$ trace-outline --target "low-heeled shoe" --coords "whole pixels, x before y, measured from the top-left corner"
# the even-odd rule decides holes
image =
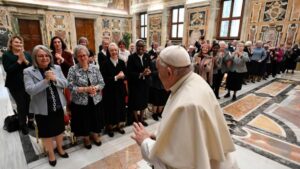
[[[98,141],[93,141],[96,146],[101,146],[102,144],[102,142],[101,141],[97,142]]]
[[[148,126],[148,123],[144,121],[140,122],[144,125],[142,126]]]
[[[121,128],[120,128],[116,131],[119,132],[121,134],[125,134],[125,130]]]
[[[83,146],[87,149],[91,149],[92,147],[92,145],[90,144],[86,144]]]
[[[65,152],[64,154],[60,154],[58,151],[58,155],[63,158],[68,158],[69,157],[68,153]]]
[[[49,164],[54,167],[55,166],[57,162],[56,159],[54,161],[50,161],[49,159]]]
[[[113,131],[108,131],[107,133],[109,137],[114,137],[114,135]]]

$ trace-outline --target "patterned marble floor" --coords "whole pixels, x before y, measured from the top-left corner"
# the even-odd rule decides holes
[[[229,97],[220,99],[220,103],[223,108],[224,113],[233,117],[232,119],[226,117],[228,125],[237,149],[234,155],[239,163],[240,169],[296,169],[300,168],[300,81],[300,71],[293,74],[284,74],[277,77],[276,79],[272,78],[257,83],[245,85],[242,90],[238,92],[238,101],[232,102]],[[130,126],[125,128],[127,134],[123,135],[117,134],[112,139],[105,135],[102,138],[103,145],[99,147],[94,146],[91,150],[85,150],[80,142],[73,146],[67,138],[64,143],[66,150],[69,154],[71,158],[65,159],[57,157],[58,162],[55,168],[68,169],[139,169],[152,169],[142,158],[138,147],[130,137],[132,133],[132,127]],[[37,143],[34,132],[32,130],[29,136],[25,136],[18,132],[10,133],[0,129],[0,169],[42,169],[51,168],[48,163],[47,158],[43,153],[41,143]],[[12,114],[12,105],[7,91],[3,86],[3,70],[0,68],[0,104],[5,108],[0,115],[0,125],[3,125],[3,120],[8,114]],[[147,129],[154,132],[159,124],[148,117],[149,125]],[[224,95],[226,92],[223,88],[220,95]]]

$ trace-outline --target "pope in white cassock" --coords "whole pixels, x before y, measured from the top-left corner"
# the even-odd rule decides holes
[[[161,51],[156,63],[160,78],[166,90],[170,90],[171,93],[164,109],[162,116],[162,120],[156,134],[151,134],[146,131],[141,123],[134,123],[134,134],[132,137],[141,147],[142,154],[144,159],[154,165],[154,169],[238,169],[237,164],[233,157],[231,152],[236,151],[227,127],[221,108],[210,86],[198,75],[192,71],[190,58],[186,50],[179,46],[170,46]]]

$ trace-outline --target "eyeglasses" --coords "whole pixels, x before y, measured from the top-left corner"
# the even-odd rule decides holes
[[[42,55],[39,55],[36,57],[40,59],[45,58],[50,58],[50,56],[46,54]]]

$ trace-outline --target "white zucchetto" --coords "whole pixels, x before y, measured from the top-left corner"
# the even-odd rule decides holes
[[[191,63],[190,57],[186,50],[182,47],[177,45],[177,46],[172,45],[174,46],[169,46],[164,49],[160,52],[159,57],[162,61],[171,66],[178,67],[185,67],[190,65]]]

